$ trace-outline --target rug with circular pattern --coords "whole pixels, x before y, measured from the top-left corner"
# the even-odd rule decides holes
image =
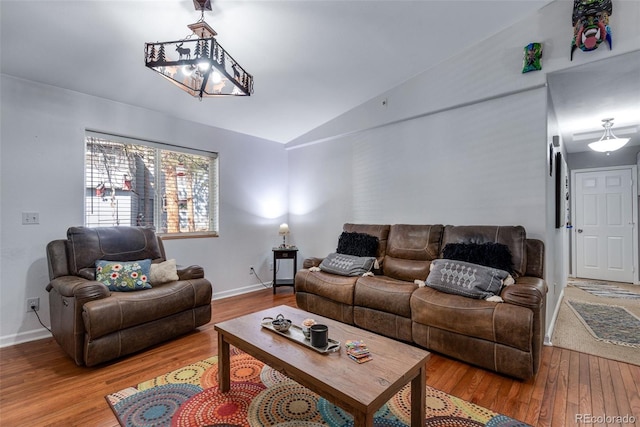
[[[231,347],[231,390],[223,394],[218,389],[217,376],[218,372],[217,357],[213,357],[182,367],[163,375],[108,395],[106,399],[122,426],[131,427],[169,426],[180,427],[252,427],[263,426],[286,427],[353,427],[353,417],[340,408],[247,354]],[[427,386],[425,426],[476,426],[505,427],[528,426],[526,424]],[[408,384],[374,414],[374,427],[401,427],[410,425],[410,387]]]

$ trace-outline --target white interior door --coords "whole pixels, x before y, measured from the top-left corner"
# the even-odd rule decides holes
[[[632,169],[616,169],[615,170],[575,172],[575,221],[574,228],[576,235],[576,277],[625,282],[632,282],[634,277],[634,239],[633,198]]]

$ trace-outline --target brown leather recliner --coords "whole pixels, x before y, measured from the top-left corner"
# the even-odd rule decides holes
[[[95,281],[95,260],[128,261],[151,259],[153,263],[164,262],[166,258],[162,241],[151,228],[139,227],[104,227],[98,228],[72,227],[67,230],[67,240],[53,240],[46,247],[50,282],[48,286],[52,334],[59,345],[80,365],[91,366],[135,352],[190,331],[209,322],[211,318],[212,287],[200,266],[193,266],[177,269],[179,280],[160,284],[152,284],[152,288],[128,292],[111,292],[104,283]]]

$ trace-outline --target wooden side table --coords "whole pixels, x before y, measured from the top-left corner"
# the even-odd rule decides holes
[[[273,254],[273,284],[272,286],[274,295],[278,286],[292,286],[295,294],[295,276],[297,269],[297,255],[298,249],[295,247],[276,247],[272,248]],[[293,259],[293,279],[277,279],[277,259]]]

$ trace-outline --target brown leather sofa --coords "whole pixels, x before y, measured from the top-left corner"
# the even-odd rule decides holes
[[[46,247],[50,281],[48,285],[51,326],[52,333],[59,345],[80,365],[91,366],[135,352],[190,331],[209,322],[211,318],[212,287],[200,266],[191,266],[177,270],[179,280],[160,284],[152,284],[152,288],[128,292],[111,292],[104,283],[95,281],[95,260],[128,261],[151,259],[153,263],[164,262],[166,258],[162,241],[151,228],[135,227],[104,227],[100,228],[72,227],[67,230],[67,240],[53,240]]]
[[[377,258],[381,268],[372,276],[346,277],[308,269],[320,265],[322,258],[308,258],[295,278],[296,301],[300,308],[403,341],[408,342],[505,375],[525,380],[535,375],[540,365],[540,354],[543,343],[547,286],[543,278],[544,244],[539,240],[526,238],[525,229],[518,226],[384,225],[345,224],[342,231],[364,233],[379,237]],[[444,293],[429,287],[419,287],[413,280],[425,280],[429,273],[431,261],[442,256],[442,251],[447,243],[484,243],[488,242],[502,243],[509,247],[513,258],[515,284],[504,288],[501,293],[502,303],[492,302]]]

